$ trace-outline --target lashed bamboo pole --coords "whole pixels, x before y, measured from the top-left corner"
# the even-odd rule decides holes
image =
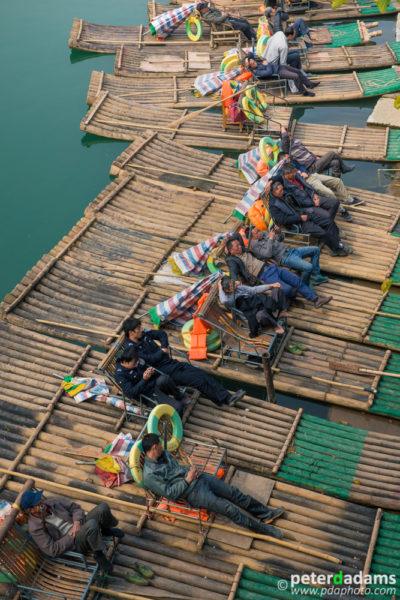
[[[337,564],[341,564],[341,560],[334,556],[314,550],[311,548],[305,547],[298,543],[294,544],[285,540],[279,539],[248,531],[212,523],[210,527],[233,533],[238,533],[245,536],[268,541],[287,548],[291,548],[303,553],[319,557]],[[72,486],[61,484],[41,478],[35,477],[34,481],[43,485],[66,491],[73,494],[77,492],[97,500],[106,501],[122,507],[139,510],[143,510],[143,505],[130,502],[83,489],[78,489]],[[0,467],[0,472],[12,476],[24,479],[33,479],[28,475]],[[174,512],[174,519],[193,523],[194,520]],[[148,511],[165,515],[165,511],[150,507]]]

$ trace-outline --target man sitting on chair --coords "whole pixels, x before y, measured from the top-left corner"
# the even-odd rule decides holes
[[[118,520],[113,516],[107,503],[102,502],[86,515],[80,505],[64,497],[54,497],[44,500],[43,491],[27,491],[22,496],[20,502],[21,509],[28,514],[28,526],[29,532],[34,542],[45,555],[55,558],[60,556],[67,551],[72,550],[85,554],[92,552],[96,561],[101,569],[106,573],[111,573],[112,565],[104,554],[105,543],[104,536],[123,537],[125,532],[116,528]]]
[[[203,19],[208,23],[218,25],[226,23],[230,25],[235,29],[241,31],[249,41],[257,42],[257,34],[246,19],[231,16],[228,12],[223,12],[216,8],[210,8],[208,2],[203,2],[205,3],[198,4],[196,8],[200,13]]]
[[[190,402],[190,399],[185,397],[169,375],[159,373],[153,367],[139,364],[139,358],[138,351],[133,347],[129,347],[123,351],[121,358],[117,360],[117,364],[115,372],[115,380],[121,388],[125,396],[132,399],[139,399],[141,394],[146,397],[142,400],[146,404],[153,402],[156,404],[169,404],[181,414],[183,410],[184,405]]]
[[[226,516],[240,526],[248,528],[256,532],[278,538],[282,538],[282,533],[279,529],[268,524],[281,515],[285,511],[283,506],[274,510],[269,508],[251,496],[243,494],[238,488],[229,485],[214,475],[199,472],[195,466],[182,466],[168,451],[164,450],[158,436],[154,434],[146,434],[142,440],[142,445],[145,456],[143,471],[143,482],[144,486],[158,495],[173,501],[184,499],[194,508],[205,509]],[[253,517],[244,514],[237,507],[249,512]],[[262,522],[255,520],[259,518]]]

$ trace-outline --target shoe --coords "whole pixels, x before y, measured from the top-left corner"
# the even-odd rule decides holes
[[[336,250],[331,250],[330,255],[333,257],[345,257],[349,255],[350,254],[344,247],[340,248],[340,247]]]
[[[356,197],[350,197],[350,198],[346,204],[349,206],[355,206],[360,205],[365,203],[365,201],[360,199]]]
[[[310,89],[312,89],[318,86],[322,82],[318,81],[316,82],[312,82],[310,85],[306,86]]]
[[[308,90],[306,90],[301,94],[304,96],[314,97],[315,95],[315,93]]]
[[[341,217],[346,221],[349,222],[353,222],[354,219],[353,218],[350,214],[347,209],[343,208],[342,208],[340,212]]]
[[[154,577],[154,572],[148,567],[144,565],[137,562],[133,562],[133,568],[143,577],[147,579],[150,579]]]
[[[106,537],[113,537],[118,538],[120,539],[124,537],[125,533],[121,529],[117,528],[104,528],[106,529],[102,529],[102,534]]]
[[[329,282],[329,278],[320,274],[316,276],[311,276],[311,281],[312,285],[316,286],[321,284]]]
[[[265,524],[269,524],[280,516],[285,512],[285,508],[286,507],[282,506],[276,509],[270,509],[265,512],[266,513],[258,514],[257,517]]]
[[[343,165],[342,169],[341,169],[343,174],[351,172],[354,170],[356,165],[352,165],[346,166],[348,165]]]
[[[333,296],[328,296],[320,295],[314,300],[314,304],[315,308],[319,308],[328,303],[332,300]]]
[[[348,254],[354,254],[354,250],[353,247],[352,247],[346,243],[344,243],[342,244],[345,250]]]
[[[249,528],[258,533],[269,536],[279,539],[282,539],[283,535],[280,529],[277,528],[273,526],[263,523],[254,522]]]
[[[112,564],[106,557],[103,552],[99,551],[95,551],[94,556],[95,560],[99,566],[100,569],[106,574],[111,574],[113,569],[113,565]]]
[[[125,573],[124,576],[125,580],[126,580],[131,583],[133,583],[137,585],[146,586],[150,584],[149,580],[145,578],[141,575],[138,573],[128,574],[130,573]]]
[[[246,391],[241,389],[232,394],[230,398],[226,403],[229,406],[233,406],[235,403],[243,398],[246,392],[244,392]]]

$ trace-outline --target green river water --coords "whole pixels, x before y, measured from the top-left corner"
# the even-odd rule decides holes
[[[3,0],[1,5],[0,38],[2,91],[0,97],[2,124],[1,134],[2,228],[0,239],[1,272],[0,281],[0,298],[10,291],[31,267],[62,238],[81,217],[86,206],[109,182],[109,167],[114,158],[127,146],[126,142],[113,141],[82,133],[78,125],[88,109],[85,102],[91,71],[95,69],[113,73],[114,55],[101,55],[72,51],[68,47],[69,34],[74,17],[101,24],[124,25],[147,23],[147,0],[120,0],[116,2],[103,0]],[[312,122],[364,126],[375,102],[372,98],[362,103],[316,106],[296,109],[296,119]],[[377,170],[383,165],[359,162],[355,172],[346,176],[345,183],[381,191],[386,188],[378,185]],[[376,39],[380,42],[394,40],[395,18],[379,19],[383,35]],[[310,403],[310,412],[324,416],[332,409]],[[292,405],[295,400],[282,399],[280,403]]]

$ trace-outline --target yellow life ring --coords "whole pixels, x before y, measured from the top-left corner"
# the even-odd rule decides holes
[[[265,137],[260,140],[259,145],[259,149],[261,158],[266,165],[271,168],[277,164],[279,159],[278,158],[281,149],[276,142],[269,137]]]
[[[128,460],[128,464],[132,475],[135,481],[140,487],[144,487],[143,482],[143,473],[142,468],[140,463],[140,459],[143,452],[142,440],[140,440],[135,442],[130,451]]]
[[[158,427],[160,418],[165,416],[169,418],[173,429],[172,435],[167,444],[167,450],[171,452],[179,448],[183,435],[183,428],[181,418],[175,409],[171,406],[167,404],[159,404],[151,412],[148,419],[147,428],[148,433],[153,433],[159,435]]]
[[[261,111],[265,111],[268,107],[268,103],[265,96],[257,89],[257,88],[253,87],[249,89],[246,89],[245,94],[249,99],[253,100],[259,108]]]
[[[217,332],[210,328],[207,331],[207,351],[213,351],[219,348],[221,344],[221,340]],[[193,319],[188,321],[188,322],[184,324],[181,330],[181,334],[182,338],[185,348],[190,349],[191,345],[191,335],[193,328]]]
[[[235,53],[236,54],[229,55],[223,58],[221,62],[221,71],[229,70],[239,66],[240,62],[239,56]]]
[[[202,23],[200,19],[192,15],[187,19],[186,24],[186,33],[188,37],[191,41],[196,42],[200,40],[202,36]],[[196,29],[195,33],[192,32],[192,25],[195,25]]]
[[[210,273],[222,272],[225,275],[229,275],[229,272],[222,271],[215,263],[216,254],[219,249],[220,248],[216,247],[210,253],[206,263]]]
[[[262,35],[259,39],[257,43],[256,49],[257,55],[261,58],[263,58],[263,54],[265,50],[268,41],[270,37],[270,35]]]
[[[266,101],[264,96],[257,90],[255,88],[251,88],[246,90],[241,100],[241,104],[242,108],[248,119],[258,124],[263,122],[265,118],[263,113],[268,105]]]
[[[394,104],[394,106],[396,109],[400,109],[400,95],[398,95],[395,99]]]

